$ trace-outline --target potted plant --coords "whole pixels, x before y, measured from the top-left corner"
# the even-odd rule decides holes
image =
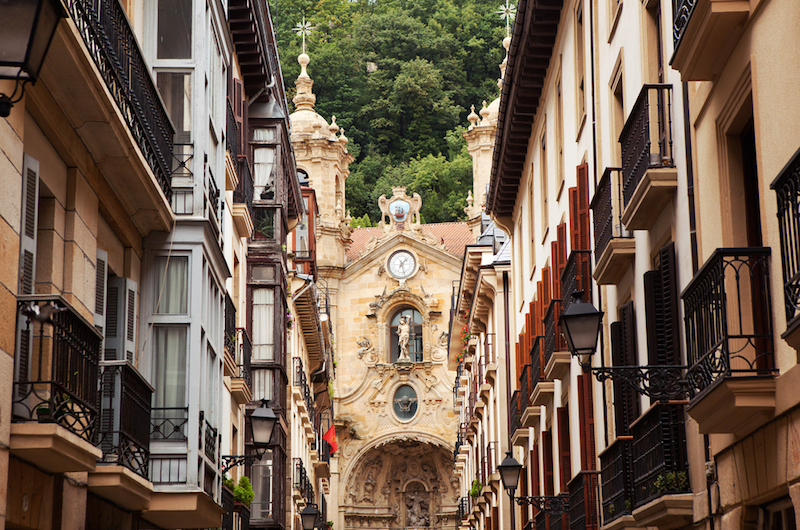
[[[481,482],[476,479],[472,482],[472,486],[469,492],[469,494],[473,499],[477,498],[480,494],[483,486]]]
[[[247,476],[240,477],[238,485],[235,486],[233,490],[235,504],[239,504],[244,506],[249,507],[254,497],[254,492],[250,480]]]

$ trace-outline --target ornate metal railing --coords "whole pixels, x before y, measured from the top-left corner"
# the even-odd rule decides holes
[[[631,440],[627,437],[620,437],[615,440],[603,453],[600,457],[601,465],[602,509],[604,525],[627,513],[631,513],[633,505],[631,445]]]
[[[221,505],[224,512],[222,518],[222,530],[234,530],[234,496],[231,490],[223,486],[221,496]]]
[[[65,299],[58,295],[17,296],[17,318],[21,324],[27,322],[26,328],[18,327],[16,368],[13,386],[12,421],[18,422],[33,421],[56,423],[88,441],[95,443],[98,426],[98,390],[100,349],[102,337],[95,327],[79,314]],[[55,308],[49,322],[42,324],[30,320],[23,312],[30,314],[37,307],[41,309],[39,317]]]
[[[236,308],[232,299],[228,293],[225,294],[225,318],[224,341],[224,346],[231,354],[235,356],[237,339],[236,316]]]
[[[521,427],[520,390],[514,390],[509,406],[508,417],[508,432],[510,438],[515,431]]]
[[[172,155],[174,129],[165,110],[125,12],[118,0],[69,0],[69,11],[112,97],[115,101],[131,133],[166,197],[167,201],[171,200],[170,166]]]
[[[561,310],[558,314],[559,317],[571,304],[574,300],[573,293],[583,292],[583,300],[591,301],[591,286],[592,282],[591,271],[591,250],[573,250],[570,254],[564,269],[561,275],[561,291],[562,295]],[[566,343],[562,340],[560,345],[562,349],[566,349]],[[560,330],[557,330],[556,335],[561,338]]]
[[[519,403],[520,411],[524,412],[530,404],[530,396],[534,388],[533,377],[533,368],[532,364],[528,364],[523,367],[522,372],[519,378]]]
[[[485,484],[488,482],[488,478],[495,472],[499,463],[498,458],[498,441],[493,441],[488,443],[486,447],[485,458],[485,465],[487,481],[483,483]]]
[[[675,13],[673,23],[673,30],[674,48],[677,50],[690,19],[693,13],[697,0],[673,0]]]
[[[634,194],[635,190],[649,168],[670,167],[674,166],[672,150],[671,121],[671,108],[672,86],[668,84],[645,84],[642,89],[624,127],[619,140],[622,145],[622,183],[624,204],[627,206]]]
[[[775,190],[778,205],[777,214],[779,225],[786,319],[787,323],[791,323],[800,311],[800,150],[798,150],[772,183],[771,188]]]
[[[252,218],[254,218],[253,206],[254,194],[254,186],[248,158],[245,156],[239,155],[236,160],[237,164],[237,172],[239,179],[237,187],[234,191],[233,195],[234,203],[246,204]]]
[[[590,207],[593,212],[593,223],[595,239],[595,262],[598,262],[604,251],[612,239],[619,238],[632,238],[632,233],[625,228],[621,221],[623,200],[622,195],[622,181],[620,168],[606,168],[596,189]]]
[[[690,492],[684,420],[685,416],[683,405],[665,404],[656,404],[632,425],[631,432],[633,437],[632,452],[634,496],[633,507],[637,508],[664,494]]]
[[[294,368],[293,386],[300,388],[307,408],[308,413],[310,418],[315,418],[315,411],[313,395],[303,366],[302,359],[298,358],[293,358]]]
[[[550,524],[549,517],[542,511],[538,511],[534,518],[533,524],[537,530],[550,530]]]
[[[231,103],[230,99],[226,98],[226,147],[235,162],[240,154],[239,140],[240,136],[239,129]]]
[[[483,352],[480,352],[480,354],[476,356],[475,361],[473,364],[474,370],[474,378],[477,385],[479,388],[485,381],[485,362]]]
[[[566,344],[560,331],[558,318],[561,314],[561,300],[554,299],[550,304],[544,318],[544,330],[545,334],[543,339],[544,345],[544,366],[547,366],[554,352],[567,350]]]
[[[580,471],[570,482],[568,486],[569,492],[569,526],[570,530],[594,530],[598,528],[597,514],[596,510],[598,473],[594,471]]]
[[[470,381],[470,387],[468,399],[468,413],[470,421],[476,417],[476,406],[478,399],[477,384],[477,380],[473,377]]]
[[[313,485],[302,461],[300,458],[293,458],[294,466],[293,480],[292,482],[293,488],[299,490],[308,503],[316,503],[315,498]]]
[[[153,407],[151,410],[150,435],[151,440],[187,441],[187,436],[186,430],[188,421],[188,407]]]
[[[469,501],[469,497],[460,497],[458,502],[457,513],[456,517],[458,521],[462,521],[467,518],[470,514]]]
[[[774,374],[769,266],[770,247],[751,247],[747,248],[718,248],[693,278],[682,294],[685,310],[685,328],[689,369],[687,375],[690,396],[693,397],[721,378]]]
[[[203,435],[202,438],[204,452],[207,458],[214,462],[217,462],[217,450],[218,430],[212,426],[208,421],[204,419],[204,414],[201,410],[201,417],[200,426]]]
[[[100,462],[124,466],[143,477],[148,479],[151,406],[153,389],[136,369],[128,361],[103,361],[101,368],[101,401],[99,445],[103,452]]]
[[[243,379],[248,386],[252,391],[252,369],[251,365],[252,351],[252,344],[248,333],[245,328],[237,328],[236,331],[238,338],[238,353],[236,360],[239,371],[239,377]]]
[[[531,383],[531,389],[535,389],[536,386],[540,381],[544,380],[544,367],[542,364],[542,354],[541,349],[543,337],[539,336],[533,338],[533,346],[531,352],[531,368],[532,366],[531,375],[532,378]]]

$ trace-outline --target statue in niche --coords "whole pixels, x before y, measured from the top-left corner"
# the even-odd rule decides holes
[[[400,353],[397,362],[411,362],[411,360],[408,351],[411,327],[410,323],[410,319],[406,314],[400,317],[397,330],[398,342]]]
[[[428,510],[428,502],[424,500],[418,491],[412,491],[406,495],[407,526],[413,528],[421,528],[430,526],[430,520]]]
[[[374,492],[376,481],[373,475],[374,470],[370,470],[366,479],[364,483],[364,491],[363,495],[361,499],[362,502],[368,502],[375,505]]]

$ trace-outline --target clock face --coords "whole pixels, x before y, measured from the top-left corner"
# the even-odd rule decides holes
[[[388,270],[393,276],[400,279],[407,278],[413,273],[416,265],[415,259],[412,253],[402,250],[401,250],[394,253],[390,258],[388,264]]]

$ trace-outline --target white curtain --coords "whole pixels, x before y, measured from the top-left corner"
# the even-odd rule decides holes
[[[252,369],[253,387],[253,401],[259,401],[262,399],[266,399],[270,400],[274,399],[273,386],[273,381],[274,373],[272,369]]]
[[[167,257],[156,257],[155,278],[155,314],[187,314],[188,310],[188,256],[178,257],[172,256],[167,263]]]
[[[271,518],[272,514],[273,469],[272,460],[272,450],[268,450],[260,461],[255,461],[251,468],[252,476],[252,485],[254,492],[254,496],[251,506],[251,518],[258,519]]]
[[[253,291],[253,345],[252,358],[256,360],[274,360],[274,288],[260,288]]]
[[[182,408],[186,406],[186,361],[187,329],[183,326],[156,326],[154,330],[155,342],[155,364],[153,374],[153,385],[156,389],[153,399],[153,408]]]
[[[272,191],[275,191],[271,176],[272,169],[274,165],[275,152],[273,147],[258,147],[254,149],[254,191],[256,199],[260,199],[263,191],[268,184],[272,185]]]

